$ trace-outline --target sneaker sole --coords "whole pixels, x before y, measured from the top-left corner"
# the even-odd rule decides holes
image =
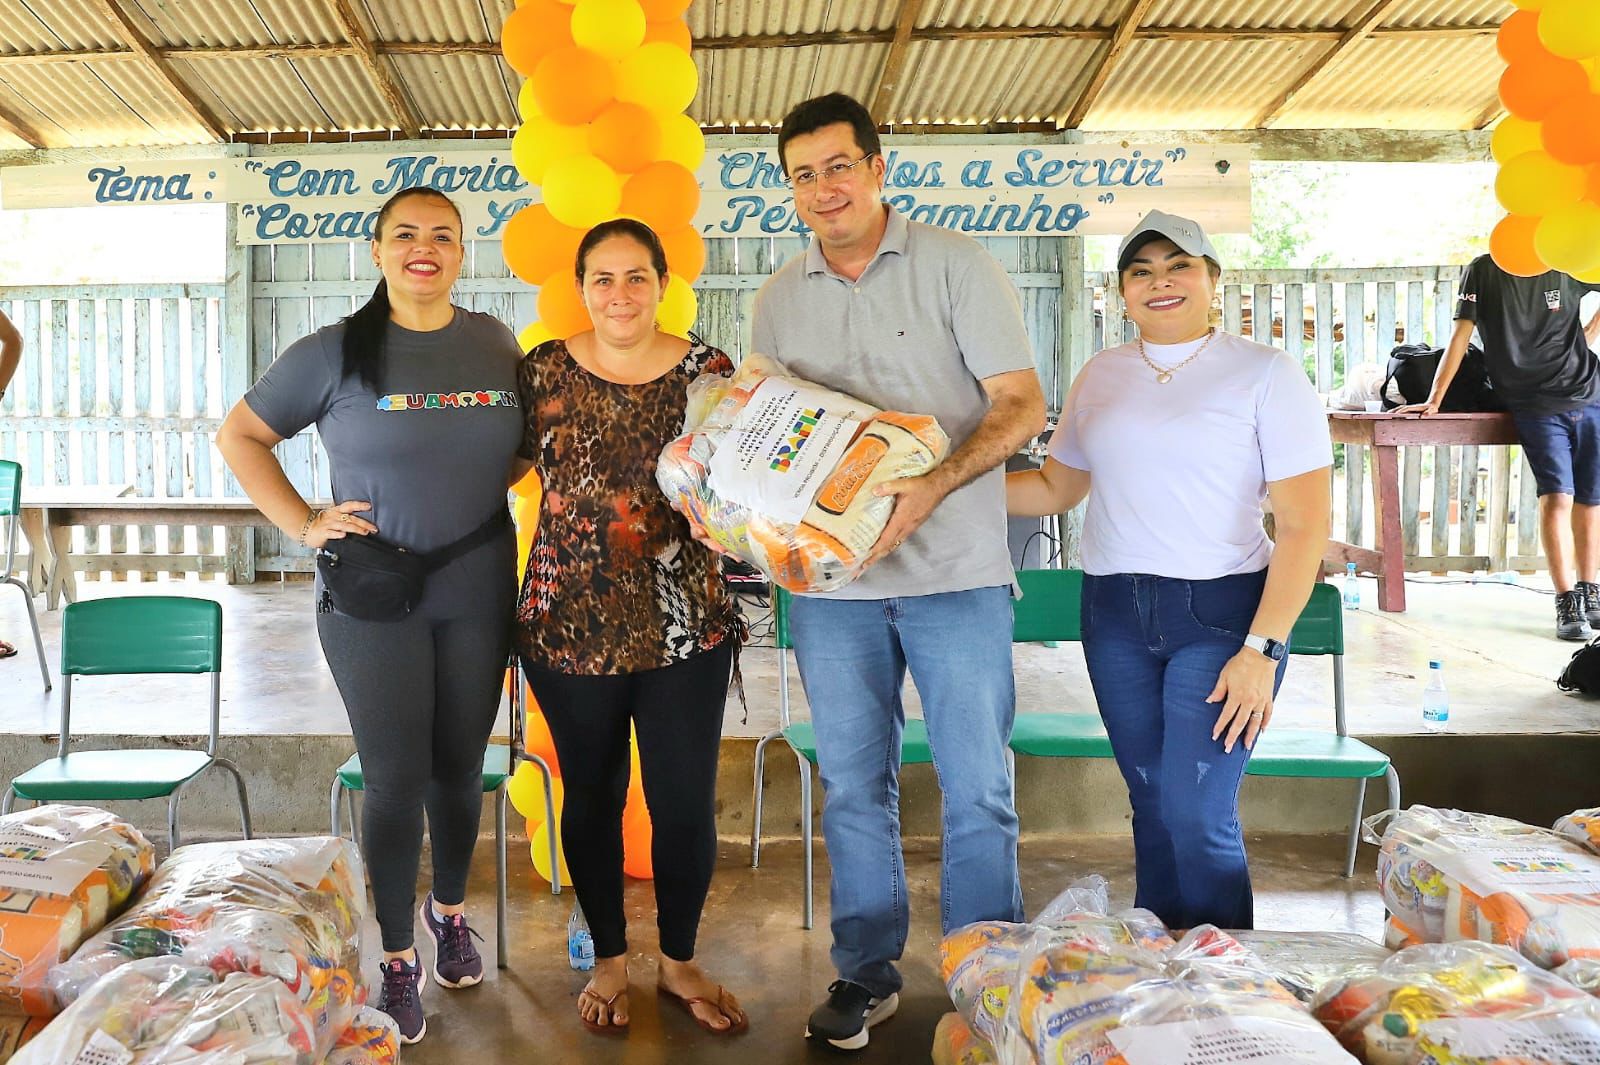
[[[413,1037],[407,1038],[402,1031],[398,1033],[399,1041],[402,1045],[414,1045],[419,1042],[425,1037],[427,1029],[425,1017],[421,1027]],[[427,967],[418,965],[419,979],[417,990],[420,1004],[421,993],[428,980],[428,972]]]
[[[455,982],[447,981],[439,972],[437,965],[437,939],[435,939],[436,949],[436,960],[432,971],[434,979],[441,987],[448,989],[460,989],[481,984],[483,977],[482,973],[476,976],[469,976]],[[431,925],[426,911],[431,899],[431,895],[424,899],[423,903],[418,912],[419,917],[432,936]]]
[[[882,1000],[866,1017],[862,1029],[851,1036],[841,1039],[823,1039],[826,1044],[836,1049],[850,1051],[863,1049],[868,1045],[870,1028],[889,1019],[896,1013],[898,1006],[898,992]],[[806,1038],[813,1038],[809,1025],[806,1029]]]

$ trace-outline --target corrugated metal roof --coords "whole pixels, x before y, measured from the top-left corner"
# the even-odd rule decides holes
[[[1059,121],[1070,111],[1127,7],[1127,0],[926,0],[918,15],[897,92],[880,119],[898,125]],[[1157,0],[1145,17],[1144,30],[1270,33],[1315,29],[1320,37],[1189,40],[1137,36],[1087,115],[1084,128],[1233,128],[1252,124],[1288,85],[1314,66],[1369,0]],[[694,36],[721,40],[721,46],[696,50],[702,85],[690,113],[713,127],[773,125],[799,99],[834,89],[866,97],[880,79],[900,10],[900,0],[694,0],[686,16]],[[208,137],[166,81],[132,57],[42,64],[5,58],[8,53],[126,49],[120,30],[89,0],[0,0],[0,107],[32,126],[49,146],[180,142]],[[1483,120],[1499,73],[1490,32],[1424,38],[1381,35],[1355,48],[1335,72],[1314,79],[1274,125],[1463,127]],[[517,77],[494,56],[471,50],[495,41],[516,0],[352,0],[359,23],[373,38],[425,128],[507,128],[514,124]],[[391,130],[398,122],[363,64],[347,56],[171,58],[176,75],[229,133]],[[114,0],[159,48],[196,49],[347,44],[327,4],[305,0]],[[1514,10],[1509,0],[1404,0],[1383,28],[1492,27]],[[960,38],[961,29],[1033,31],[1032,36]],[[763,36],[761,47],[729,47],[729,38]],[[807,40],[828,34],[848,36],[843,44]],[[792,45],[771,46],[776,35],[797,38]],[[1061,36],[1039,36],[1048,26],[1063,28]]]

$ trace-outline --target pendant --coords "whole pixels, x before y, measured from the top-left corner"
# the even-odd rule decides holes
[[[1157,383],[1166,384],[1172,379],[1172,373],[1169,371],[1159,371],[1156,376]]]

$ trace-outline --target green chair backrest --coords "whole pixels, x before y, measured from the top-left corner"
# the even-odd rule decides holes
[[[1081,619],[1082,571],[1070,569],[1017,570],[1016,577],[1023,594],[1021,599],[1013,602],[1014,618],[1013,642],[1076,642],[1082,639]]]
[[[1313,586],[1310,599],[1292,629],[1290,645],[1291,654],[1342,656],[1345,652],[1341,592],[1332,584],[1319,582]]]
[[[128,674],[177,673],[193,674],[216,673],[221,671],[222,611],[219,604],[211,600],[174,596],[132,596],[70,604],[64,611],[62,626],[62,675],[94,676]]]
[[[20,500],[22,484],[22,468],[19,463],[9,460],[0,460],[0,518],[20,514]]]

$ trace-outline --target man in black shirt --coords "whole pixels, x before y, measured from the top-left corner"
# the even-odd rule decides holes
[[[1600,363],[1591,347],[1600,339],[1600,312],[1583,327],[1578,306],[1585,293],[1600,292],[1600,287],[1553,271],[1532,278],[1509,275],[1485,254],[1468,265],[1461,281],[1454,334],[1440,363],[1427,402],[1400,407],[1396,413],[1437,414],[1476,328],[1480,337],[1491,384],[1512,415],[1537,484],[1541,537],[1556,595],[1558,637],[1585,641],[1600,624],[1600,471]]]

